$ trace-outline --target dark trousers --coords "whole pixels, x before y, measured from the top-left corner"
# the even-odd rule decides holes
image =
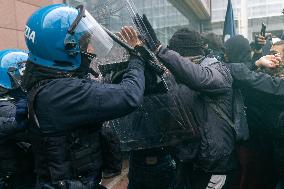
[[[283,180],[279,180],[275,189],[284,189],[284,184]]]
[[[254,145],[243,144],[237,146],[238,152],[238,157],[240,165],[239,169],[232,185],[229,189],[275,189],[275,172],[273,168],[273,156],[272,145],[264,146],[260,148]]]
[[[158,154],[160,153],[150,155],[146,153],[145,154],[141,153],[131,153],[129,160],[129,171],[128,178],[129,180],[128,189],[171,189],[175,176],[175,164],[170,155],[168,154]]]
[[[33,189],[35,188],[34,184],[29,184],[25,183],[25,181],[21,180],[23,181],[18,180],[17,183],[13,183],[13,185],[10,185],[10,184],[6,182],[4,178],[0,178],[0,189]]]
[[[198,189],[215,188],[214,184],[218,182],[219,181],[218,177],[222,178],[226,178],[227,179],[223,180],[223,184],[217,184],[216,188],[218,185],[222,185],[221,189],[228,189],[229,186],[232,180],[232,173],[221,174],[217,174],[207,173],[201,170],[195,170],[191,162],[181,162],[177,163],[177,169],[176,180],[174,185],[174,189]],[[214,181],[213,177],[217,177]]]

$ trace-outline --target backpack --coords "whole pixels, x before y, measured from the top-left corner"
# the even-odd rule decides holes
[[[233,119],[229,118],[225,112],[220,108],[217,103],[211,100],[208,101],[209,106],[224,120],[234,129],[236,133],[236,137],[237,141],[245,141],[249,139],[249,130],[247,122],[244,100],[241,92],[240,89],[233,89],[233,99],[232,103],[233,115]]]

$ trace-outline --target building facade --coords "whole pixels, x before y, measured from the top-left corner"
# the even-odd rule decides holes
[[[261,23],[264,22],[267,26],[267,31],[271,32],[275,35],[279,37],[281,35],[284,28],[284,15],[282,14],[282,10],[284,7],[284,0],[246,0],[246,4],[247,8],[246,9],[248,20],[248,37],[251,41],[254,35],[260,32],[261,28]],[[212,18],[211,23],[207,23],[205,26],[205,30],[212,31],[218,34],[222,35],[224,21],[227,5],[228,0],[214,0],[214,2],[212,5]],[[233,7],[234,11],[234,15],[236,22],[237,31],[239,31],[238,26],[240,25],[241,9],[242,7],[241,0],[232,0]]]
[[[202,30],[200,25],[201,19],[198,15],[191,10],[191,5],[187,4],[182,0],[177,2],[184,2],[184,4],[178,4],[173,0],[133,0],[133,2],[137,8],[139,13],[146,14],[149,20],[152,24],[157,34],[159,39],[163,44],[167,44],[170,38],[174,32],[183,27],[188,27],[198,31]],[[125,5],[125,0],[66,0],[70,5],[75,6],[79,4],[84,4],[89,12],[95,17],[98,22],[104,25],[109,29],[115,32],[119,31],[122,26],[127,25],[133,25],[129,12]],[[195,0],[192,2],[201,2],[195,6],[204,11],[208,11],[208,14],[202,16],[209,20],[210,7],[206,6],[210,0]]]
[[[64,0],[0,0],[0,41],[1,41],[0,45],[0,49],[9,48],[15,48],[26,49],[24,38],[24,30],[26,22],[29,16],[40,7],[43,6],[56,3],[62,3]]]
[[[75,6],[79,4],[84,4],[89,11],[93,14],[98,21],[113,31],[119,31],[122,26],[132,24],[128,11],[122,5],[123,0],[0,0],[0,49],[9,48],[17,48],[26,49],[24,38],[24,30],[25,24],[29,16],[40,7],[57,3],[68,3],[71,5]],[[183,27],[188,27],[198,31],[202,31],[202,21],[210,19],[211,7],[211,0],[178,0],[180,1],[172,0],[132,0],[140,13],[146,14],[156,31],[159,38],[163,44],[166,44],[175,31]]]

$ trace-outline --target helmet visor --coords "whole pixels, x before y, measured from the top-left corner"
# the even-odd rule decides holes
[[[97,22],[89,13],[88,11],[85,11],[85,17],[82,18],[75,30],[75,34],[79,34],[83,37],[80,38],[80,47],[83,51],[85,47],[86,48],[90,48],[85,50],[93,51],[97,56],[98,57],[104,57],[109,53],[113,46],[113,41]]]
[[[23,74],[24,76],[25,66],[26,62],[19,62],[18,64],[17,62],[17,67],[9,67],[8,70],[7,69],[9,75],[12,79],[14,83],[13,84],[13,88],[19,88],[17,87],[21,86],[22,80]]]
[[[128,60],[128,52],[122,47],[115,42],[113,40],[87,10],[85,14],[80,21],[74,31],[76,35],[80,36],[79,44],[80,42],[80,49],[84,54],[84,52],[97,55],[94,61],[91,62],[96,65],[91,65],[92,67],[95,66],[108,64],[112,63],[121,62]]]

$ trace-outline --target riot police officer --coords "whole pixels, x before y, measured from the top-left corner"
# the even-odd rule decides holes
[[[28,19],[25,34],[27,47],[30,51],[25,74],[24,85],[28,92],[29,112],[31,123],[29,127],[32,137],[32,144],[35,157],[35,168],[37,179],[36,188],[100,188],[101,172],[103,162],[101,145],[99,132],[104,121],[122,116],[136,109],[141,102],[144,90],[144,63],[136,57],[130,57],[128,68],[120,84],[103,84],[96,80],[92,80],[87,77],[89,72],[95,73],[90,68],[91,62],[93,67],[104,60],[108,61],[113,52],[115,44],[91,15],[81,6],[74,8],[61,3],[41,8]]]
[[[27,126],[27,103],[25,95],[19,85],[21,73],[22,73],[25,67],[25,63],[28,57],[27,53],[16,49],[8,49],[0,51],[0,88],[1,92],[0,107],[0,188],[32,188],[34,184],[35,180],[33,172],[33,160],[29,141],[25,129]]]

